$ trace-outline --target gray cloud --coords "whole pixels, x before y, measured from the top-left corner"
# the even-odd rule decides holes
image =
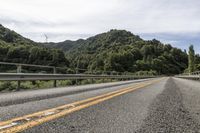
[[[145,38],[151,38],[150,34],[154,34],[159,39],[173,43],[180,42],[182,40],[188,43],[192,39],[196,40],[196,38],[192,38],[192,36],[199,35],[200,31],[200,1],[196,0],[108,0],[75,0],[71,1],[61,0],[8,0],[0,0],[0,23],[36,41],[43,41],[42,34],[49,34],[51,41],[61,41],[67,39],[71,39],[86,38],[92,35],[112,29],[125,29],[137,34],[144,35],[146,34]],[[185,35],[180,36],[184,34],[191,36],[187,39]],[[177,38],[172,38],[172,35],[176,35]],[[197,43],[197,41],[191,41],[192,42]]]

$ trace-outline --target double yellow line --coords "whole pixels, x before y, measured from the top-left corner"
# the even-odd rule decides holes
[[[139,84],[129,87],[123,89],[108,93],[98,96],[94,97],[84,100],[65,105],[50,109],[27,115],[9,120],[2,122],[0,122],[0,133],[13,133],[20,132],[27,129],[55,119],[57,119],[71,113],[88,107],[102,102],[107,100],[135,90],[141,88],[145,87],[157,82],[161,81],[163,79],[158,79],[160,80],[155,80],[151,81],[143,82]]]

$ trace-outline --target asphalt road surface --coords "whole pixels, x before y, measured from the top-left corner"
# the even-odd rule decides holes
[[[5,93],[0,94],[0,132],[12,132],[21,131],[25,133],[134,133],[184,133],[196,133],[200,132],[200,82],[191,80],[172,78],[162,78],[158,79],[139,80],[111,83],[90,85],[71,87],[26,91],[21,92]]]

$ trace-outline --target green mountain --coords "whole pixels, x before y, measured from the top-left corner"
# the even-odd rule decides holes
[[[187,68],[188,60],[187,54],[181,50],[177,48],[175,48],[170,45],[164,45],[159,41],[154,39],[149,41],[145,41],[138,36],[133,34],[130,32],[123,30],[111,30],[111,31],[94,36],[89,38],[85,40],[77,41],[69,41],[51,45],[51,47],[58,48],[64,50],[71,63],[71,67],[78,67],[98,71],[107,71],[126,72],[130,72],[134,73],[140,71],[152,71],[156,72],[160,74],[175,74],[183,72]]]

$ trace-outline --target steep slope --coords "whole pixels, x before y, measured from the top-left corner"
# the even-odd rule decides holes
[[[29,44],[31,45],[35,45],[37,44],[33,41],[22,36],[14,31],[9,30],[9,29],[4,27],[4,26],[0,24],[0,40],[8,43],[13,43],[17,45],[19,44],[20,45],[25,44],[25,45]]]

